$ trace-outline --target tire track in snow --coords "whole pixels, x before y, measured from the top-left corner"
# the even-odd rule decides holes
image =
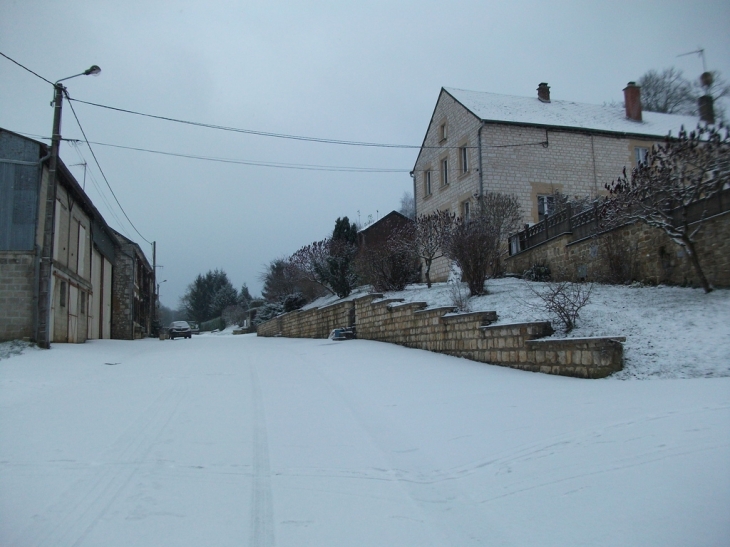
[[[88,534],[103,516],[135,474],[174,415],[187,392],[187,386],[179,384],[162,392],[157,398],[123,433],[100,458],[102,462],[96,472],[80,479],[59,496],[58,501],[46,509],[34,524],[28,526],[10,545],[20,547],[32,546],[36,547],[71,546],[81,545]]]
[[[255,362],[251,362],[251,375],[253,418],[253,453],[252,476],[251,519],[251,532],[250,543],[251,547],[274,547],[273,507],[269,460],[269,453],[264,404]]]

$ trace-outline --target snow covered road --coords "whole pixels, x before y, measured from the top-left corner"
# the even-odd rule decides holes
[[[730,531],[730,378],[637,381],[581,380],[521,372],[375,342],[269,339],[246,336],[201,336],[188,340],[95,341],[80,345],[55,345],[51,351],[32,351],[0,362],[0,545],[7,546],[350,546],[581,545],[602,546],[727,545]]]

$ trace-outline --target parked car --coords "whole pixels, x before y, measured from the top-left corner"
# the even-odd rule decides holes
[[[192,332],[189,324],[185,321],[174,321],[168,329],[168,335],[171,340],[177,337],[190,338],[192,337]]]
[[[200,334],[199,325],[197,322],[194,322],[188,321],[192,334]]]

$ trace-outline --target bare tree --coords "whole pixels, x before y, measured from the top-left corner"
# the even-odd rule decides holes
[[[650,151],[645,162],[636,168],[628,175],[625,169],[622,177],[605,186],[611,195],[606,204],[606,215],[609,222],[615,225],[632,222],[641,222],[664,231],[676,244],[683,248],[705,291],[710,292],[711,288],[702,268],[696,248],[697,237],[709,215],[707,207],[711,202],[711,198],[723,190],[730,182],[730,134],[728,130],[712,126],[700,126],[690,133],[683,129],[676,139],[668,137],[663,145],[657,145]]]
[[[430,273],[433,262],[444,255],[445,243],[455,225],[456,216],[443,211],[435,211],[427,215],[421,215],[411,224],[401,227],[396,240],[413,249],[419,259],[423,260],[424,270],[424,276],[429,289],[432,285]]]
[[[699,79],[692,81],[685,78],[682,71],[671,66],[662,71],[650,70],[639,79],[638,84],[641,88],[641,100],[643,108],[648,111],[667,113],[698,115],[698,101],[699,97],[706,94],[712,96],[714,101],[715,114],[718,119],[725,119],[725,109],[720,100],[730,95],[730,84],[723,79],[719,71],[710,71],[711,79],[711,85],[705,86]]]
[[[641,88],[641,102],[644,109],[650,111],[666,113],[691,114],[697,110],[696,96],[693,89],[692,83],[685,79],[681,70],[671,67],[660,72],[653,70],[649,70],[638,80],[638,84]]]
[[[332,294],[336,294],[341,297],[347,297],[356,285],[357,277],[354,270],[353,261],[358,247],[344,239],[328,238],[303,247],[293,254],[288,261],[293,273],[294,278],[317,285]]]
[[[322,275],[327,266],[327,260],[330,255],[330,239],[325,239],[305,246],[296,251],[288,260],[291,273],[294,278],[317,285],[332,295],[334,292],[327,282],[326,277]]]
[[[506,245],[508,234],[517,230],[521,218],[519,202],[517,196],[488,192],[482,196],[476,198],[477,203],[476,212],[470,219],[458,218],[444,245],[445,255],[456,263],[462,273],[462,280],[466,282],[472,296],[485,294],[484,285],[488,277],[499,277],[502,273],[502,255],[507,252]]]
[[[414,219],[416,214],[416,208],[414,195],[410,192],[406,191],[401,198],[399,212],[408,218]]]

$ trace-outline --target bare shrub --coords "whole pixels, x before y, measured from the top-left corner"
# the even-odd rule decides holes
[[[545,262],[538,262],[533,264],[530,268],[523,273],[523,279],[530,281],[537,281],[542,282],[551,280],[551,271],[549,265]]]
[[[412,239],[406,239],[410,232],[405,231],[397,231],[386,241],[361,247],[355,260],[355,269],[360,280],[371,285],[377,291],[401,291],[410,283],[418,282],[420,275],[420,264],[413,244]]]
[[[463,312],[471,312],[469,288],[466,284],[452,278],[448,283],[452,305],[457,308],[458,311]]]
[[[502,263],[502,255],[507,253],[506,241],[509,233],[516,231],[521,218],[519,201],[517,196],[488,192],[484,195],[476,198],[477,204],[475,213],[470,219],[458,218],[444,245],[445,255],[457,265],[462,273],[462,280],[467,283],[472,296],[486,294],[485,283],[489,277],[498,277],[503,274]]]
[[[575,327],[581,311],[590,302],[590,298],[593,287],[593,283],[574,283],[566,281],[544,283],[540,290],[528,283],[529,290],[541,300],[542,304],[537,306],[540,310],[548,313],[553,322],[557,322],[562,326],[565,333],[569,333]]]

